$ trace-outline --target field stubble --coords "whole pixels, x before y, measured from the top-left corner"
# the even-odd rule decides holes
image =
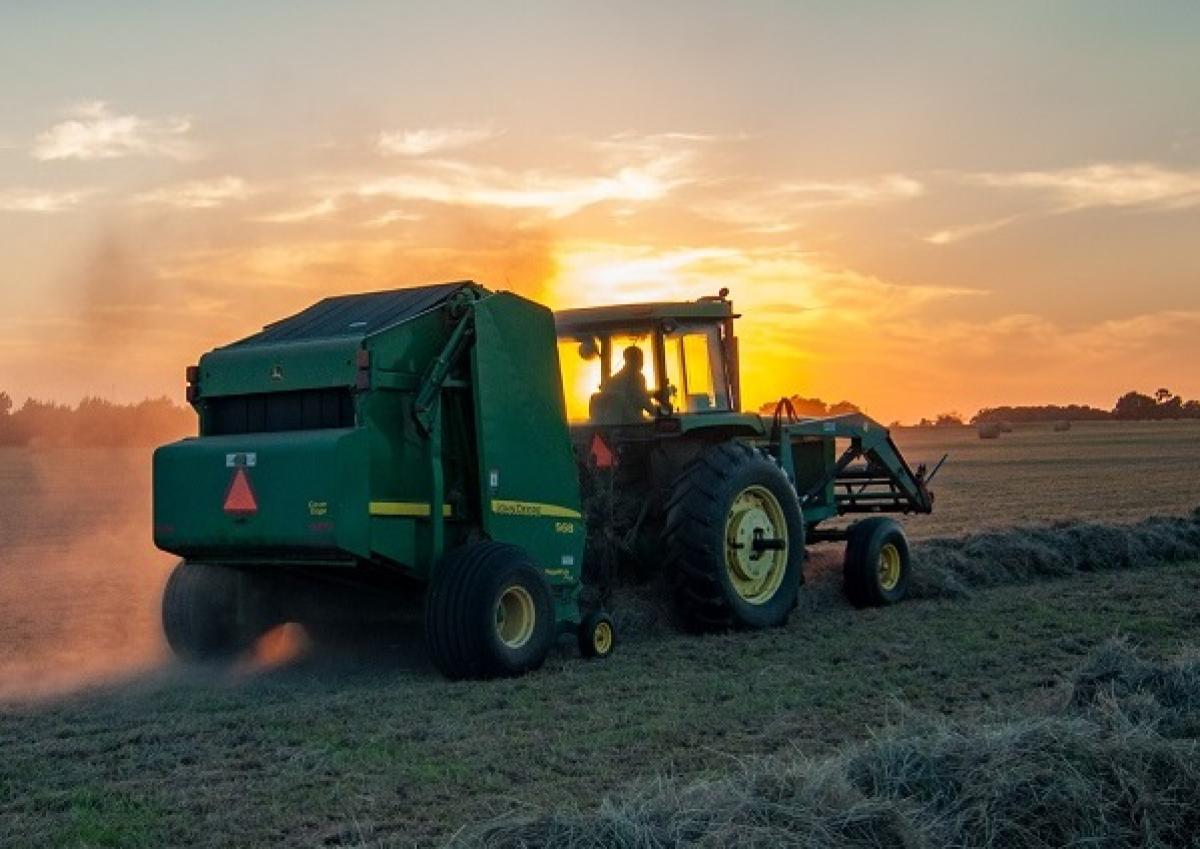
[[[830,752],[909,709],[966,720],[1029,701],[1050,704],[1064,694],[1063,675],[1113,632],[1128,633],[1158,657],[1197,636],[1200,578],[1193,565],[1082,574],[1065,581],[1005,585],[965,598],[933,597],[881,611],[854,611],[840,598],[836,547],[816,546],[800,610],[789,627],[777,632],[693,638],[634,623],[634,635],[608,664],[583,664],[567,650],[529,678],[464,686],[438,681],[423,664],[386,647],[362,656],[305,655],[288,666],[233,674],[185,673],[166,660],[158,625],[158,596],[173,558],[154,551],[149,540],[148,451],[27,453],[0,451],[0,533],[0,700],[58,697],[0,711],[0,844],[11,845],[425,845],[445,839],[465,823],[568,804],[595,806],[605,795],[663,774],[687,779],[725,774],[749,756],[772,755],[788,744],[810,756]],[[913,462],[953,454],[937,482],[937,512],[908,525],[915,539],[1073,518],[1132,521],[1154,514],[1187,515],[1200,501],[1200,425],[1082,425],[1065,434],[1037,427],[981,444],[972,431],[902,431],[897,438]],[[1018,576],[1020,580],[1070,573],[1052,568]]]

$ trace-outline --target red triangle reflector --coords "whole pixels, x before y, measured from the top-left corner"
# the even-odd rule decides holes
[[[239,466],[235,472],[224,502],[224,511],[233,514],[251,514],[257,512],[257,503],[244,468]]]
[[[603,469],[607,469],[612,468],[615,464],[615,458],[612,451],[599,433],[595,433],[592,440],[590,448],[590,453],[596,468]]]

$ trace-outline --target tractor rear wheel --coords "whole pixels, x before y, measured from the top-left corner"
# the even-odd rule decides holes
[[[888,517],[873,517],[856,523],[850,528],[845,551],[843,571],[845,591],[850,601],[857,607],[885,606],[902,600],[907,596],[910,572],[910,554],[904,531],[898,523]]]
[[[265,622],[245,621],[247,610],[240,610],[239,583],[245,578],[238,570],[224,566],[193,563],[185,560],[179,562],[172,572],[165,587],[162,600],[162,620],[165,637],[174,654],[182,660],[194,662],[230,660],[248,647],[269,627]]]
[[[675,481],[667,507],[664,537],[666,570],[675,583],[677,602],[687,624],[699,630],[720,630],[732,627],[765,628],[784,625],[796,604],[804,554],[804,526],[796,492],[778,464],[767,453],[743,443],[726,442],[705,449]]]
[[[549,585],[530,556],[518,546],[486,540],[464,546],[445,554],[438,564],[426,598],[425,635],[430,656],[437,669],[450,679],[485,678],[518,675],[541,667],[555,638],[555,612]]]

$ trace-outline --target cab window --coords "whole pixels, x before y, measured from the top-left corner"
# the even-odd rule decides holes
[[[669,374],[674,388],[673,407],[682,412],[699,412],[730,409],[727,382],[721,352],[718,330],[714,327],[683,327],[669,334],[665,340]]]
[[[585,422],[589,416],[589,400],[598,389],[603,379],[599,341],[594,339],[578,339],[567,337],[558,341],[559,359],[562,376],[567,417],[569,422]]]
[[[611,377],[623,368],[625,350],[636,347],[642,354],[642,372],[648,392],[653,393],[662,385],[655,364],[653,332],[639,333],[620,333],[609,335],[585,335],[578,337],[561,337],[558,342],[559,357],[568,421],[577,423],[591,420],[596,409],[597,397],[603,394]],[[636,421],[639,415],[635,409],[626,417]]]

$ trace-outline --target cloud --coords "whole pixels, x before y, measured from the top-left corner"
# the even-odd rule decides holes
[[[785,183],[777,188],[773,193],[797,200],[801,207],[818,207],[852,205],[872,205],[912,199],[921,196],[925,191],[924,185],[914,178],[901,174],[889,174],[866,180],[836,181],[804,181]]]
[[[1029,171],[1009,173],[983,173],[968,175],[967,180],[989,187],[1034,190],[1049,193],[1061,208],[1057,211],[1069,211],[1097,207],[1142,207],[1164,209],[1181,209],[1200,205],[1200,171],[1173,170],[1153,163],[1116,164],[1102,163],[1078,168],[1049,171]]]
[[[227,203],[244,200],[250,196],[251,192],[243,179],[231,175],[218,178],[205,180],[195,180],[138,194],[134,199],[135,203],[170,206],[182,209],[210,209],[219,207]]]
[[[92,101],[75,107],[68,112],[70,119],[57,124],[37,136],[31,149],[31,156],[42,161],[70,159],[89,160],[113,159],[132,156],[155,157],[183,160],[197,158],[197,147],[187,138],[192,126],[191,119],[185,116],[146,118],[131,114],[116,115],[105,101]]]
[[[475,166],[459,162],[440,161],[428,163],[425,168],[400,175],[367,180],[356,186],[355,193],[360,197],[434,202],[441,204],[541,211],[554,218],[563,218],[595,204],[611,201],[635,203],[660,199],[686,180],[681,169],[686,158],[683,154],[660,157],[641,164],[624,166],[607,175],[552,175],[537,171],[514,172],[496,167]]]
[[[376,148],[382,155],[413,157],[420,157],[435,153],[458,149],[476,144],[499,135],[499,133],[489,128],[478,127],[474,128],[430,128],[411,130],[385,131],[378,134],[376,141]]]
[[[363,226],[368,227],[382,227],[401,221],[409,223],[413,223],[425,220],[422,214],[406,212],[399,210],[388,210],[379,215],[367,220],[363,222]]]
[[[801,226],[797,216],[804,213],[853,207],[877,207],[916,199],[926,193],[926,184],[911,176],[895,173],[855,180],[808,180],[788,181],[774,187],[743,192],[739,195],[727,187],[723,187],[693,207],[709,219],[739,226],[746,232],[763,235],[786,233]]]
[[[939,230],[924,237],[924,241],[934,245],[946,245],[999,229],[1023,217],[1019,215],[1012,215],[993,220]]]
[[[727,134],[719,134],[688,132],[666,132],[645,134],[626,131],[589,143],[597,150],[618,156],[639,155],[644,157],[659,156],[682,150],[692,150],[701,146],[742,142],[752,137],[743,133]]]
[[[45,214],[63,212],[76,207],[99,192],[95,189],[88,189],[61,191],[50,191],[31,189],[0,190],[0,211],[11,212],[25,212]]]
[[[299,207],[274,213],[256,216],[252,220],[264,223],[298,223],[326,217],[337,211],[338,207],[337,200],[333,197],[325,197],[313,203]]]
[[[1092,209],[1182,210],[1200,206],[1200,171],[1174,170],[1152,163],[1099,163],[1081,167],[1055,170],[1004,172],[980,172],[955,175],[960,182],[989,188],[1031,193],[1041,196],[1041,207],[987,221],[944,228],[924,236],[924,241],[936,245],[946,245],[1002,228],[1023,218],[1057,215]]]

